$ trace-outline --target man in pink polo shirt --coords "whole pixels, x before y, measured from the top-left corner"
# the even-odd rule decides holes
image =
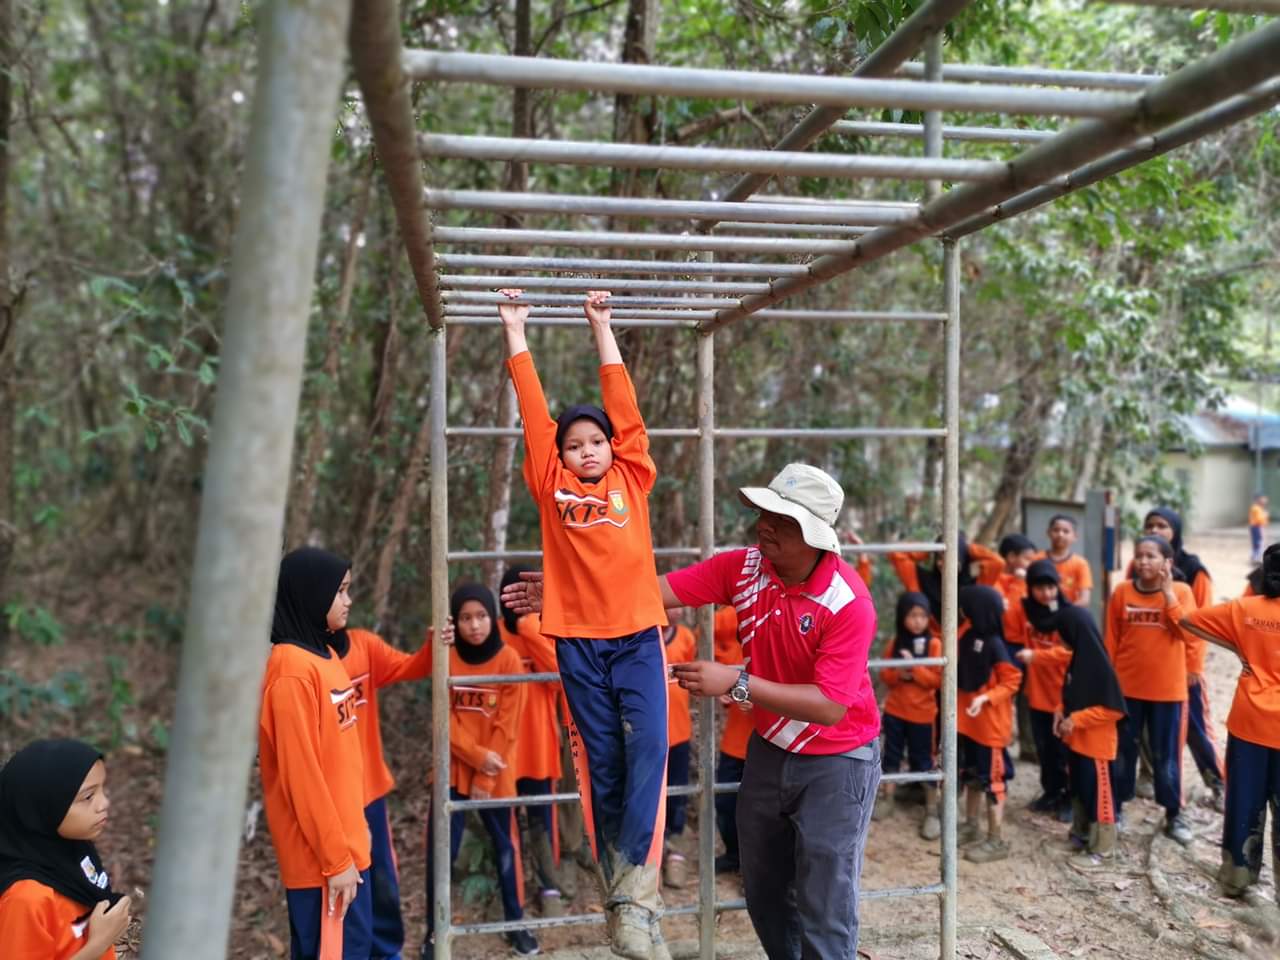
[[[741,868],[749,915],[770,960],[831,959],[855,956],[858,931],[858,892],[866,836],[880,776],[879,714],[867,664],[877,620],[869,591],[854,569],[840,559],[835,523],[843,503],[843,491],[832,477],[811,465],[789,464],[764,488],[741,488],[740,499],[758,512],[757,546],[727,552],[660,578],[666,606],[728,604],[737,610],[746,670],[705,660],[672,666],[676,679],[692,693],[712,697],[725,695],[752,706],[756,730],[750,742],[737,807]]]

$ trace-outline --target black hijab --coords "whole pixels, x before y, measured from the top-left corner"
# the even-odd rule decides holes
[[[533,568],[525,565],[514,565],[507,568],[501,580],[499,594],[499,602],[501,609],[502,620],[508,632],[512,634],[516,633],[517,623],[522,615],[510,609],[506,604],[501,602],[501,593],[508,586],[520,582],[520,573],[532,572]]]
[[[605,435],[606,439],[611,441],[613,437],[613,430],[611,422],[604,410],[599,407],[588,404],[576,404],[563,411],[557,419],[557,425],[555,437],[556,447],[559,452],[563,449],[564,437],[569,428],[574,422],[585,419],[596,423]]]
[[[1063,711],[1065,715],[1094,706],[1103,706],[1126,713],[1126,704],[1113,667],[1103,645],[1100,631],[1091,614],[1084,607],[1070,606],[1062,610],[1058,618],[1058,631],[1063,641],[1073,652],[1063,686]]]
[[[486,663],[496,655],[504,646],[498,626],[498,617],[493,593],[485,586],[473,583],[464,583],[455,590],[450,599],[450,611],[456,629],[461,608],[468,601],[476,601],[482,604],[489,614],[491,625],[490,633],[484,642],[478,645],[473,645],[459,638],[455,643],[454,648],[464,662],[473,665]]]
[[[1053,561],[1046,558],[1033,562],[1028,568],[1026,578],[1028,593],[1021,601],[1028,620],[1036,631],[1043,634],[1053,633],[1057,628],[1057,616],[1065,609],[1071,605],[1059,590],[1056,609],[1038,602],[1032,594],[1030,588],[1037,584],[1051,583],[1060,588],[1060,576]]]
[[[995,662],[1011,662],[1004,644],[1002,624],[1004,608],[1002,596],[991,587],[970,584],[959,591],[959,605],[961,613],[968,622],[968,627],[959,640],[957,679],[959,689],[974,693],[988,683]]]
[[[85,840],[69,840],[59,836],[57,830],[72,805],[88,773],[103,754],[87,744],[69,739],[37,740],[15,753],[0,771],[0,894],[19,881],[30,879],[50,887],[58,893],[89,909],[104,898],[114,905],[122,896],[111,890],[109,880],[93,842]]]
[[[332,646],[341,658],[348,653],[349,641],[346,629],[331,633],[327,624],[327,616],[343,579],[350,568],[350,562],[328,551],[313,547],[303,547],[290,552],[281,561],[271,634],[271,643],[291,643],[327,659],[329,655],[327,647]]]
[[[1165,520],[1173,530],[1173,537],[1170,544],[1174,552],[1174,568],[1173,575],[1175,580],[1192,585],[1200,573],[1211,576],[1198,556],[1185,551],[1183,540],[1183,522],[1180,514],[1170,508],[1158,507],[1149,511],[1144,521],[1152,516],[1158,516]]]
[[[934,554],[933,564],[917,564],[917,577],[921,593],[928,599],[932,611],[942,611],[942,554]],[[970,561],[966,538],[961,534],[958,538],[958,578],[958,587],[962,588],[975,583],[969,570]]]
[[[905,625],[905,617],[915,608],[921,608],[931,617],[933,612],[928,599],[923,593],[907,591],[899,595],[896,608],[895,623],[896,632],[894,648],[895,656],[906,650],[916,656],[922,655],[916,651],[916,641],[921,635],[908,630]],[[929,632],[927,627],[923,635],[924,643],[923,655],[927,655],[929,640]]]

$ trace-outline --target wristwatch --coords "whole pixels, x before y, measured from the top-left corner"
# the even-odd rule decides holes
[[[735,703],[742,704],[746,704],[750,702],[749,695],[749,676],[746,670],[742,669],[736,681],[729,691],[729,696]]]

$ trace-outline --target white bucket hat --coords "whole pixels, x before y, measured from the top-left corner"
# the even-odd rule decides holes
[[[831,476],[822,470],[807,464],[792,463],[785,466],[771,481],[767,487],[745,487],[739,489],[739,496],[746,505],[768,512],[784,515],[794,519],[799,523],[806,543],[816,549],[839,552],[839,541],[834,525],[842,509],[844,497],[842,488]]]

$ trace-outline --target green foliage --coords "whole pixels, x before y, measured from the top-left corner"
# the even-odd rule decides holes
[[[42,606],[15,600],[4,605],[3,611],[10,632],[22,640],[40,647],[47,647],[64,644],[65,638],[63,626],[49,610]]]
[[[69,670],[61,671],[45,684],[31,684],[15,671],[7,669],[0,669],[0,715],[11,720],[27,717],[36,712],[38,708],[51,708],[64,712],[70,712],[84,705],[87,699],[87,688],[83,677],[78,672]]]

